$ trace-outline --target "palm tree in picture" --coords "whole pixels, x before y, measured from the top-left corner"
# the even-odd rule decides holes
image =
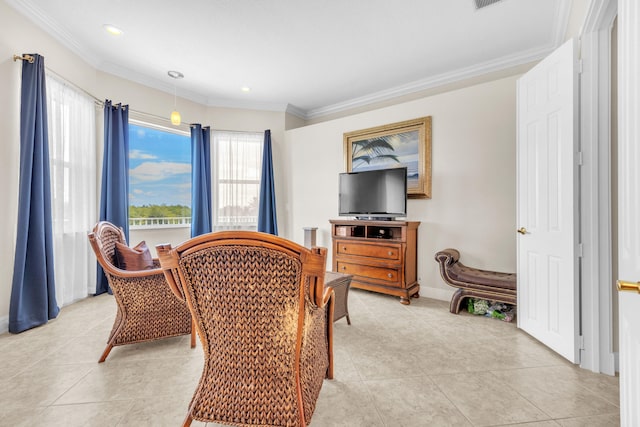
[[[396,150],[391,142],[391,138],[397,138],[398,135],[388,135],[375,138],[356,141],[352,142],[352,169],[356,169],[358,165],[362,166],[371,164],[374,162],[378,162],[385,163],[390,161],[400,163],[398,156],[392,153]]]

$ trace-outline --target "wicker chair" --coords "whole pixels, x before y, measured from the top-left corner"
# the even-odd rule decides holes
[[[195,330],[190,313],[184,302],[175,297],[166,280],[157,259],[153,260],[156,268],[138,271],[121,270],[115,266],[115,250],[116,242],[127,244],[122,230],[109,222],[104,221],[98,223],[88,237],[97,259],[104,271],[117,303],[117,315],[107,345],[99,361],[103,363],[114,346],[143,342],[182,335],[191,334],[191,348],[195,347]]]
[[[333,288],[323,288],[326,259],[326,248],[308,249],[285,239],[264,233],[245,231],[225,231],[198,236],[172,249],[170,245],[157,245],[159,259],[168,281],[178,297],[184,295],[195,321],[205,354],[203,373],[193,397],[183,426],[189,426],[193,420],[241,426],[306,426],[310,421],[324,378],[333,378],[332,344]]]

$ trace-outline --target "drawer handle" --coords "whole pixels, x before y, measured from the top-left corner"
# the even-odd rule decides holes
[[[347,251],[347,247],[343,247],[343,251],[347,252],[345,251]]]
[[[388,277],[391,278],[393,277],[393,274],[392,273],[388,273]]]
[[[388,253],[389,256],[393,255],[393,253],[394,252],[390,251]]]
[[[348,268],[345,266],[343,266],[342,269],[345,270]]]

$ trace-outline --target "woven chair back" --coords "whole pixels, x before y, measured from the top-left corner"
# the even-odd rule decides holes
[[[314,303],[317,284],[322,285],[326,249],[316,253],[287,240],[252,232],[225,232],[202,236],[185,243],[169,253],[158,246],[159,259],[168,279],[181,282],[184,294],[196,323],[205,353],[205,364],[203,374],[191,404],[190,417],[201,421],[225,423],[242,426],[303,426],[309,422],[329,363],[326,310]]]
[[[111,223],[106,221],[100,221],[94,228],[94,232],[89,234],[89,239],[98,261],[104,269],[106,273],[111,273],[115,267],[115,247],[117,242],[127,245],[123,230]]]

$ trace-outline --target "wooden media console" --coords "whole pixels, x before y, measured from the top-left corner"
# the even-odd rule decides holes
[[[332,255],[333,271],[353,275],[351,287],[363,289],[400,297],[401,304],[409,304],[411,297],[419,297],[419,286],[417,272],[417,232],[420,222],[409,221],[330,220],[332,227]]]

